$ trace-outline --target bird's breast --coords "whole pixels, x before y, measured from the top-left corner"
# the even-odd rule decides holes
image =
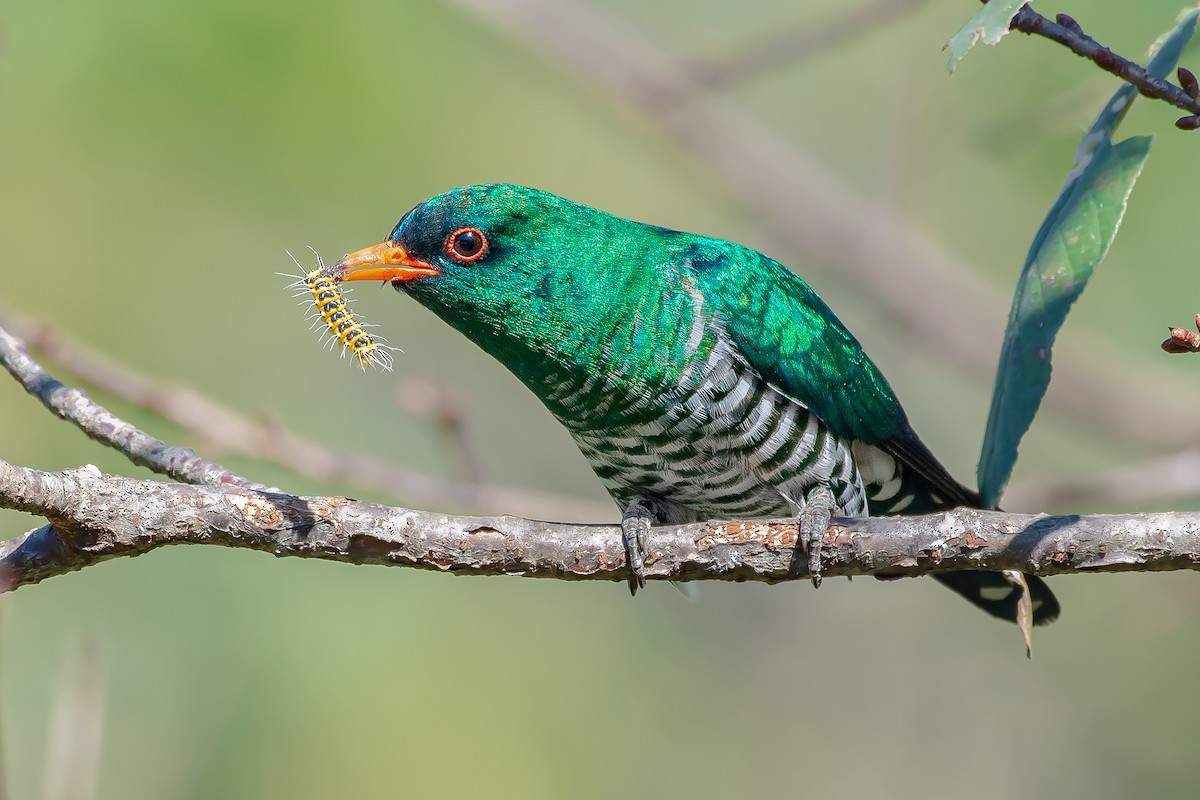
[[[721,342],[685,366],[674,385],[650,387],[625,374],[612,372],[561,383],[550,392],[547,404],[570,431],[594,470],[618,502],[638,497],[654,498],[687,509],[691,518],[788,516],[802,504],[806,488],[827,480],[834,486],[840,512],[847,514],[865,514],[866,503],[862,480],[849,444],[832,435],[805,404],[782,393],[753,370],[727,342]]]

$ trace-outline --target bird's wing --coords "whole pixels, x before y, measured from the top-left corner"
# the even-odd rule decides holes
[[[739,351],[762,376],[809,407],[835,436],[877,445],[905,427],[905,413],[890,386],[853,336],[814,291],[802,280],[777,262],[746,248],[730,246],[705,253],[706,259],[695,253],[689,261],[708,309],[717,315]]]
[[[855,338],[813,290],[803,280],[777,262],[751,250],[710,240],[708,247],[697,247],[688,262],[704,295],[707,307],[719,316],[735,347],[753,368],[783,392],[805,404],[838,438],[878,446],[924,477],[947,506],[977,504],[978,496],[955,480],[914,433],[892,388]]]
[[[978,494],[955,481],[912,430],[893,391],[858,343],[815,292],[786,268],[758,253],[711,240],[693,249],[689,262],[709,308],[719,316],[734,345],[753,368],[776,387],[808,406],[836,436],[876,446],[894,456],[926,484],[925,498],[917,498],[907,511],[929,511],[961,505],[979,506]],[[972,570],[934,575],[933,577],[991,615],[1010,622],[1017,618],[1021,591],[999,573]],[[1025,577],[1032,601],[1034,624],[1045,624],[1058,618],[1060,605],[1043,579],[1030,575]]]

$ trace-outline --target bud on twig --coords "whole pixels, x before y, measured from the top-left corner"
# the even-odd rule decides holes
[[[1072,17],[1064,13],[1060,13],[1056,15],[1056,23],[1080,36],[1086,36],[1078,22]]]
[[[1194,99],[1200,97],[1200,84],[1194,74],[1189,70],[1182,66],[1177,69],[1177,74],[1179,82],[1183,89]]]
[[[1161,346],[1164,351],[1172,354],[1200,352],[1200,333],[1194,332],[1184,328],[1169,326],[1170,338],[1164,341]],[[1197,314],[1196,320],[1197,330],[1200,330],[1200,314]]]

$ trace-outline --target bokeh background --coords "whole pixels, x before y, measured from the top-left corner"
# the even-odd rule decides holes
[[[991,621],[928,581],[706,586],[693,603],[661,584],[631,600],[623,587],[362,568],[191,546],[105,564],[3,597],[0,637],[0,721],[4,779],[13,797],[34,797],[74,764],[54,761],[52,721],[80,670],[97,675],[104,708],[95,795],[106,798],[487,796],[565,797],[846,794],[900,797],[1166,796],[1194,791],[1200,588],[1192,574],[1071,577],[1052,581],[1066,609],[1058,624],[1038,631],[1031,663],[1015,630]],[[294,271],[283,251],[312,246],[328,258],[379,240],[412,204],[457,184],[502,181],[538,186],[625,216],[729,238],[768,250],[806,276],[856,333],[899,391],[916,428],[959,478],[972,480],[992,379],[889,323],[897,315],[841,268],[784,246],[751,206],[646,119],[540,49],[456,3],[362,0],[309,5],[255,0],[11,0],[0,5],[0,241],[4,310],[47,322],[150,377],[193,388],[249,416],[266,416],[322,442],[452,478],[462,465],[430,420],[397,407],[396,384],[415,377],[441,381],[465,404],[468,440],[489,480],[604,503],[603,492],[567,436],[516,380],[418,306],[388,290],[359,289],[357,310],[404,350],[393,374],[362,373],[320,349],[276,271]],[[933,0],[813,54],[762,70],[723,92],[728,101],[826,165],[851,190],[885,205],[947,246],[1005,303],[1030,240],[1068,170],[1079,136],[1116,84],[1058,46],[1017,35],[969,54],[951,79],[940,47],[977,6],[966,0]],[[1180,112],[1139,100],[1121,132],[1158,135],[1117,243],[1068,322],[1062,341],[1107,365],[1114,390],[1152,379],[1156,402],[1134,409],[1146,438],[1115,435],[1072,411],[1076,399],[1055,391],[1024,444],[1014,483],[1093,477],[1192,440],[1168,428],[1166,411],[1194,405],[1197,364],[1158,351],[1167,324],[1186,324],[1200,307],[1193,238],[1200,140],[1171,126]],[[617,1],[586,6],[682,61],[754,51],[764,37],[837,19],[845,2]],[[0,382],[0,442],[4,459],[52,471],[92,462],[107,471],[146,476],[43,411],[14,384]],[[1173,23],[1180,2],[1062,2],[1042,12],[1069,11],[1102,42],[1133,56]],[[345,494],[429,508],[427,501],[310,480],[266,461],[209,453],[243,474],[302,494]],[[170,442],[189,443],[187,433],[115,398],[96,396],[115,411]],[[2,513],[5,537],[38,524],[31,516]],[[1129,507],[1092,498],[1065,510],[1084,512]],[[919,313],[936,315],[953,297],[933,297]],[[988,334],[977,345],[993,360],[1000,342]],[[1145,507],[1195,507],[1187,497]]]

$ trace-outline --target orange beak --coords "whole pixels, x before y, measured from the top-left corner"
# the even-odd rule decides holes
[[[390,241],[385,242],[350,253],[340,259],[330,266],[330,271],[336,281],[374,280],[400,282],[407,282],[417,278],[437,275],[441,272],[432,264],[424,260],[409,256],[404,247],[398,243]]]

